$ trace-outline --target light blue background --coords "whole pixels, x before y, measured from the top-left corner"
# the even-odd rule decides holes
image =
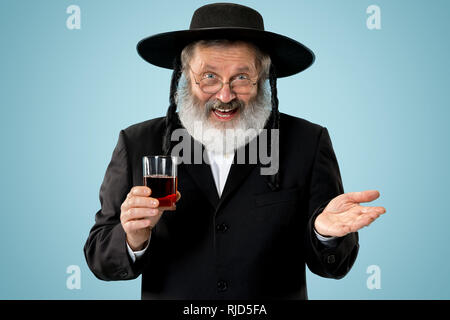
[[[135,47],[139,40],[152,34],[187,28],[194,10],[207,1],[35,1],[1,0],[0,5],[0,21],[1,57],[0,61],[1,149],[1,234],[0,299],[140,299],[140,279],[124,282],[104,282],[95,278],[86,265],[82,249],[99,207],[98,192],[120,130],[134,123],[164,115],[168,104],[170,71],[149,65],[137,55]],[[305,72],[279,81],[280,110],[328,127],[340,166],[346,192],[377,188],[382,195],[375,203],[386,207],[388,212],[371,226],[360,231],[360,254],[351,272],[342,280],[322,279],[308,272],[307,276],[310,299],[450,299],[449,205],[449,104],[449,1],[320,1],[241,1],[261,12],[267,29],[291,37],[305,44],[316,53],[316,63]],[[66,289],[66,267],[79,264],[81,271],[81,290]],[[66,29],[67,8],[71,3],[81,7],[81,30]],[[381,7],[381,30],[368,30],[366,8],[373,3]],[[381,268],[381,290],[368,290],[366,268],[374,264]]]

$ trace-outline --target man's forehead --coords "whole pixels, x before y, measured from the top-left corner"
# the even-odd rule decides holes
[[[197,47],[194,52],[192,62],[203,70],[219,71],[225,68],[231,68],[236,72],[250,72],[255,70],[255,62],[256,56],[254,51],[250,47],[243,45],[232,45],[228,46]]]
[[[220,71],[221,68],[222,70],[222,65],[219,65],[219,66],[211,64],[205,63],[200,62],[200,66],[202,69],[214,71]],[[249,65],[240,65],[233,67],[234,71],[239,72],[248,72],[252,71],[252,69],[249,62]]]

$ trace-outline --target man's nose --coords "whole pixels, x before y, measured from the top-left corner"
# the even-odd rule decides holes
[[[223,102],[223,103],[227,103],[234,99],[236,96],[236,94],[231,91],[229,83],[224,83],[222,88],[221,89],[221,90],[216,93],[216,98]]]

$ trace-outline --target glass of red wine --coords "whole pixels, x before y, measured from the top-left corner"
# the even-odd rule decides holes
[[[151,197],[158,199],[160,207],[171,207],[176,203],[177,193],[177,170],[178,158],[173,156],[155,155],[157,156],[143,156],[143,184],[151,189]]]

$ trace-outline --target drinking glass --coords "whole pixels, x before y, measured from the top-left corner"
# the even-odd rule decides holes
[[[151,189],[151,197],[158,199],[160,207],[171,207],[176,203],[177,193],[177,157],[171,156],[155,155],[157,156],[143,156],[143,184]]]

